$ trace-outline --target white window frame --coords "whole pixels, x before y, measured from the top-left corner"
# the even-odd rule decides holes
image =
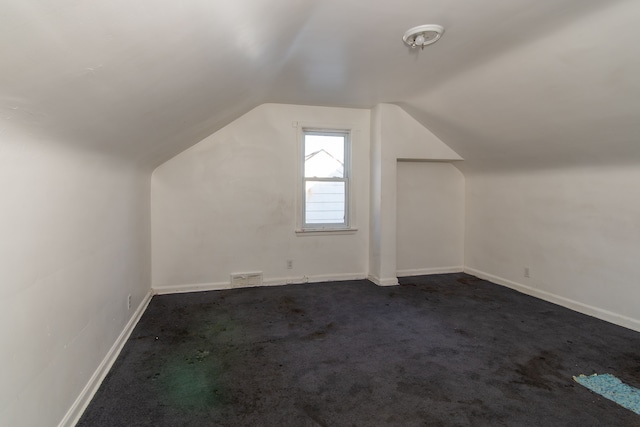
[[[356,231],[351,226],[352,203],[351,192],[351,182],[352,178],[351,161],[351,129],[326,128],[308,127],[301,127],[300,138],[299,136],[300,155],[299,160],[301,181],[300,202],[300,221],[298,233],[350,232]],[[344,172],[342,178],[318,178],[305,176],[305,143],[306,135],[311,135],[344,136]],[[343,223],[306,223],[306,182],[308,181],[345,182],[345,219]]]

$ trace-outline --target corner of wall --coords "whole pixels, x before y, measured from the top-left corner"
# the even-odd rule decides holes
[[[399,285],[399,283],[397,277],[381,278],[378,277],[373,275],[369,275],[368,280],[372,282],[378,286],[385,287],[390,286],[394,286]]]
[[[636,331],[640,332],[640,319],[636,319],[596,307],[568,298],[532,287],[478,270],[470,267],[464,267],[464,272],[469,274],[496,284],[504,286],[530,296],[550,302],[580,313],[590,316]]]
[[[122,350],[127,341],[149,304],[153,294],[151,289],[146,295],[127,323],[125,327],[118,337],[81,392],[58,425],[60,427],[71,427],[75,426],[86,409]]]

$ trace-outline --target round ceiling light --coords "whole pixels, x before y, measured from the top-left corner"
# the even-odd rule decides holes
[[[412,48],[419,47],[423,49],[426,46],[436,42],[441,37],[444,32],[444,28],[439,25],[422,25],[410,29],[403,35],[403,41]]]

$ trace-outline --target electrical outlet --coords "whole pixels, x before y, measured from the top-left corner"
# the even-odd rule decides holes
[[[291,270],[293,267],[293,260],[288,260],[286,261],[287,269]]]
[[[127,298],[127,307],[129,311],[131,308],[131,294],[129,294]]]
[[[525,278],[529,278],[530,276],[530,271],[529,267],[525,267],[524,270],[524,276]]]

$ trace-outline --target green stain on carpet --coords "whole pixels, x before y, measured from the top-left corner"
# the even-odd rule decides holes
[[[233,343],[237,341],[243,331],[241,325],[227,313],[219,313],[202,321],[201,326],[190,334],[193,339],[181,345],[180,349],[170,354],[162,369],[162,393],[166,403],[177,408],[207,410],[215,410],[232,404],[234,400],[231,387],[229,367],[234,363],[238,363],[239,356]]]
[[[225,405],[231,400],[220,379],[222,373],[217,362],[205,351],[197,350],[192,357],[182,357],[168,362],[163,369],[163,380],[164,395],[170,405],[178,407],[201,408],[211,408]]]
[[[595,374],[590,376],[584,375],[574,376],[573,379],[580,384],[598,394],[640,415],[640,390],[624,383],[616,377],[610,374],[603,374],[601,375]]]

